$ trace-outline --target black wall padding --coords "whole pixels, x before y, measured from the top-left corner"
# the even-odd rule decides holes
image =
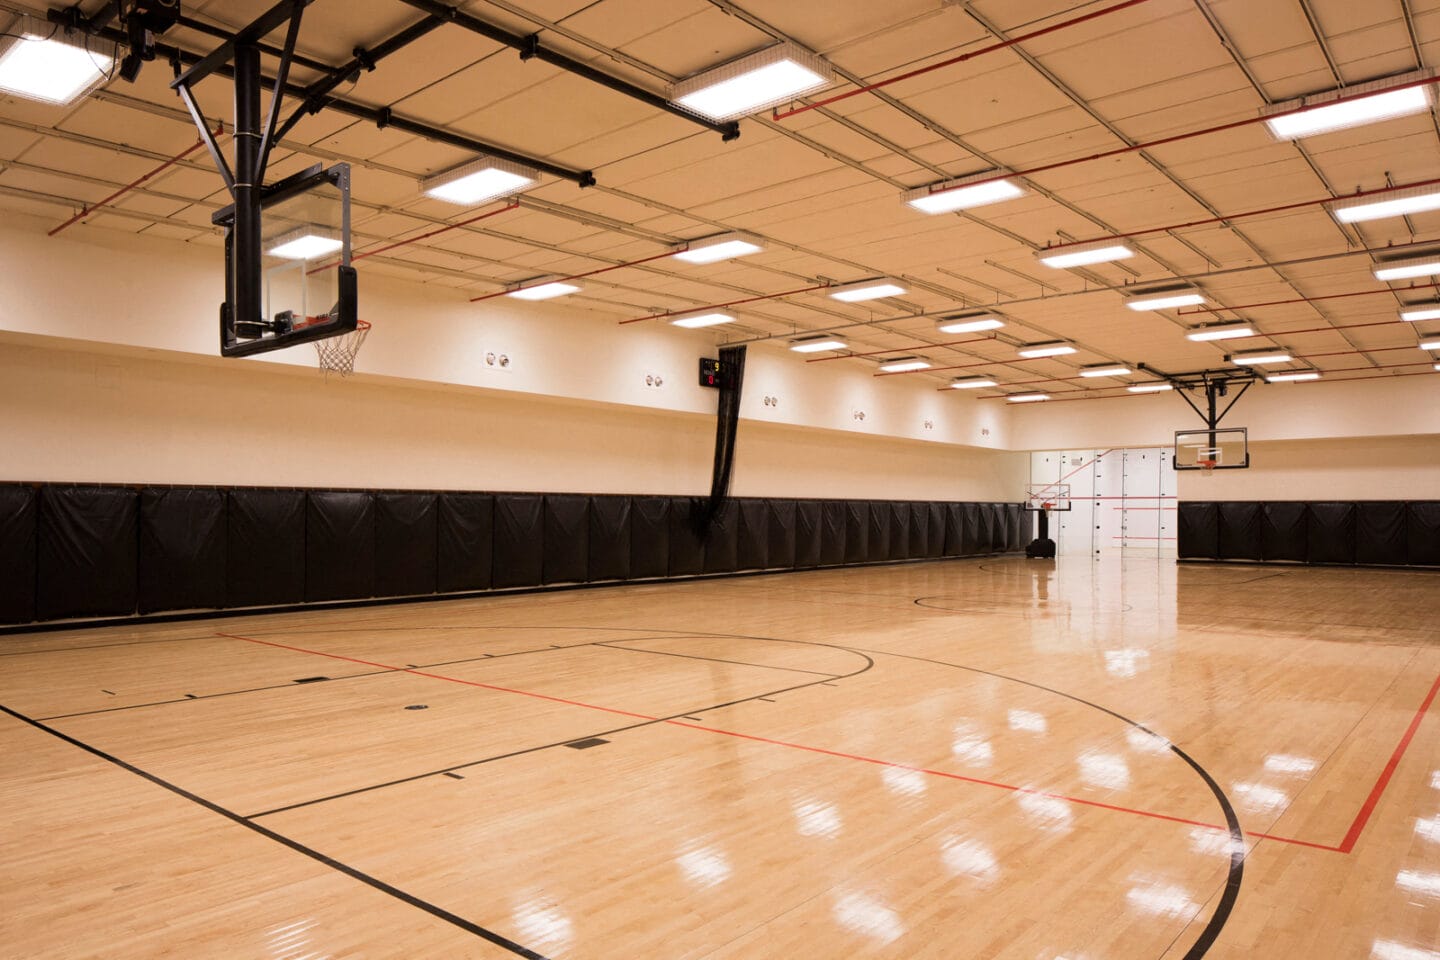
[[[669,571],[669,530],[671,501],[669,497],[637,496],[632,498],[630,539],[631,549],[631,569],[630,574],[632,578],[650,578],[667,576]]]
[[[909,557],[914,558],[923,558],[930,555],[930,533],[928,504],[923,502],[914,502],[909,505],[910,509],[909,514],[910,519],[908,539]]]
[[[699,498],[675,497],[671,499],[669,517],[669,556],[668,575],[672,576],[700,574],[704,572],[704,544],[696,530],[697,519],[705,507],[705,501]]]
[[[1308,511],[1305,503],[1292,501],[1266,502],[1261,509],[1260,553],[1264,560],[1305,561],[1307,553]]]
[[[494,498],[493,551],[492,582],[496,588],[519,587],[531,587],[540,584],[543,571],[544,531],[543,497],[533,495],[497,494]]]
[[[375,526],[374,495],[368,492],[332,491],[310,491],[307,496],[305,566],[305,601],[342,600],[374,596],[375,548]]]
[[[493,580],[493,545],[494,497],[489,494],[447,492],[437,495],[437,585],[440,593],[461,592],[491,589]]]
[[[596,496],[591,499],[589,517],[588,560],[589,578],[593,581],[630,579],[631,573],[631,498],[627,496]]]
[[[1216,503],[1187,501],[1178,503],[1177,538],[1178,554],[1179,558],[1216,559],[1219,555],[1219,513]]]
[[[736,501],[727,499],[712,507],[711,522],[704,538],[704,569],[706,573],[733,573],[737,568],[739,513]]]
[[[383,597],[432,594],[437,590],[437,545],[438,523],[437,496],[432,493],[376,493],[375,498],[375,561],[374,594]]]
[[[1409,564],[1424,565],[1440,565],[1440,501],[1414,501],[1407,504],[1407,556]]]
[[[36,615],[43,620],[91,616],[127,615],[135,612],[137,604],[137,491],[123,487],[44,487],[39,498]]]
[[[890,533],[889,556],[891,560],[903,560],[911,558],[911,508],[908,502],[891,501],[890,506]]]
[[[868,501],[844,501],[845,519],[845,536],[844,553],[842,562],[848,564],[869,562],[871,558],[870,549],[871,530],[870,521],[871,508]]]
[[[978,522],[978,526],[974,548],[969,552],[980,554],[992,552],[995,548],[995,512],[990,504],[983,503],[973,505]]]
[[[35,609],[38,494],[33,487],[21,485],[0,485],[0,623],[25,623],[35,619]]]
[[[234,489],[226,495],[226,607],[239,607],[301,603],[305,595],[306,494],[299,490]]]
[[[770,512],[768,502],[760,499],[748,499],[736,502],[738,518],[736,562],[735,569],[742,570],[764,569],[768,566],[768,549]]]
[[[945,556],[946,538],[946,506],[941,503],[927,503],[926,508],[926,522],[928,529],[928,548],[925,556],[931,558],[939,558]]]
[[[944,544],[943,557],[959,557],[965,554],[967,543],[965,504],[953,503],[942,504],[944,516]]]
[[[1219,522],[1218,529],[1218,557],[1223,559],[1260,561],[1261,557],[1261,505],[1257,502],[1239,502],[1229,501],[1218,503]]]
[[[545,495],[544,501],[542,582],[546,584],[584,582],[590,579],[589,566],[590,497],[576,495]]]
[[[1309,510],[1307,561],[1314,563],[1355,563],[1355,504],[1348,502],[1340,502],[1310,503]]]
[[[1009,522],[1009,537],[1007,541],[1007,547],[1011,550],[1023,550],[1028,544],[1030,538],[1026,536],[1026,522],[1029,518],[1023,504],[1008,504]]]
[[[1406,564],[1408,560],[1408,540],[1406,524],[1407,516],[1405,503],[1394,501],[1367,501],[1356,503],[1355,562],[1365,564]]]
[[[138,612],[143,613],[170,610],[219,608],[226,604],[226,508],[224,492],[216,489],[146,488],[141,492],[139,521]]]
[[[811,568],[822,564],[826,520],[825,515],[825,504],[819,501],[796,501],[794,568]],[[840,549],[843,554],[843,516],[841,522]]]
[[[982,528],[983,519],[981,515],[980,505],[973,503],[965,503],[960,505],[963,516],[962,544],[961,555],[969,556],[978,554],[982,548],[982,542],[988,541],[988,531]]]
[[[768,522],[767,533],[767,567],[772,568],[789,569],[797,566],[797,503],[790,500],[768,500],[767,505]],[[818,558],[818,504],[812,518],[812,540]]]
[[[888,502],[882,501],[874,501],[869,504],[869,539],[867,557],[870,562],[878,562],[890,559],[890,541],[891,515]]]
[[[842,564],[846,562],[849,519],[846,502],[841,501],[822,501],[822,514],[820,564],[825,566]]]

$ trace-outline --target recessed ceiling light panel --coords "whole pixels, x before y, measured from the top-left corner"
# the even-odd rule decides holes
[[[471,206],[519,192],[539,182],[539,170],[520,164],[492,157],[480,157],[452,169],[426,178],[422,182],[422,191],[432,198],[459,205]]]
[[[821,89],[835,82],[835,73],[824,60],[792,44],[781,43],[707,70],[671,85],[669,98],[672,103],[712,120],[723,121],[739,118]]]
[[[940,319],[935,325],[938,332],[949,334],[959,334],[983,331],[1002,328],[1006,325],[1003,320],[992,314],[964,314]]]
[[[1433,95],[1430,85],[1409,86],[1432,77],[1431,71],[1419,71],[1404,75],[1347,87],[1270,106],[1262,111],[1271,134],[1280,140],[1291,140],[1421,113],[1430,109]]]
[[[903,192],[902,198],[907,204],[925,213],[936,214],[975,208],[1014,199],[1024,195],[1025,190],[1012,180],[1003,178],[1006,171],[992,170],[969,176],[928,185]]]
[[[555,276],[531,279],[516,285],[507,292],[507,296],[518,299],[530,301],[547,300],[575,293],[582,289],[578,284],[562,281]]]
[[[1440,337],[1432,337],[1419,343],[1419,348],[1423,350],[1440,350]]]
[[[1102,240],[1079,244],[1068,244],[1039,251],[1036,255],[1039,262],[1046,266],[1057,269],[1064,269],[1127,259],[1135,256],[1136,252],[1132,247],[1118,240]]]
[[[1051,399],[1049,395],[1042,393],[1025,393],[1021,394],[1011,394],[1006,397],[1007,401],[1013,403],[1025,403],[1045,401]]]
[[[1126,387],[1128,392],[1137,394],[1152,393],[1171,391],[1173,388],[1172,384],[1160,382],[1149,383],[1133,384]]]
[[[279,258],[293,260],[313,260],[341,250],[344,245],[339,233],[333,230],[316,226],[301,226],[268,240],[265,245],[265,251],[267,255]]]
[[[798,353],[811,353],[845,349],[847,345],[844,341],[826,334],[821,334],[792,340],[789,346],[791,350]]]
[[[1377,280],[1390,281],[1415,278],[1440,274],[1440,252],[1434,252],[1427,255],[1383,261],[1376,264],[1373,270],[1373,274]]]
[[[1131,293],[1126,296],[1126,307],[1134,311],[1157,311],[1189,306],[1196,306],[1205,303],[1205,297],[1195,287],[1181,286],[1182,287],[1159,288]]]
[[[879,369],[883,373],[905,373],[928,369],[932,366],[928,361],[912,356],[910,357],[897,357],[883,362]]]
[[[991,387],[997,386],[997,381],[988,377],[982,376],[971,376],[973,377],[958,378],[951,382],[949,386],[953,389],[971,389]]]
[[[1418,187],[1392,192],[1380,198],[1366,198],[1338,201],[1330,204],[1330,208],[1340,222],[1349,223],[1365,222],[1387,218],[1406,216],[1440,209],[1440,187]]]
[[[1407,322],[1416,322],[1435,319],[1440,319],[1440,302],[1430,304],[1410,304],[1400,314],[1400,320]]]
[[[674,259],[696,264],[706,264],[741,257],[760,252],[765,248],[759,238],[736,231],[686,242],[674,255]]]
[[[1230,355],[1229,359],[1231,363],[1244,366],[1251,365],[1260,365],[1289,362],[1292,358],[1289,352],[1272,350]]]
[[[1121,364],[1101,364],[1083,367],[1079,371],[1080,376],[1084,378],[1097,378],[1128,375],[1132,372],[1130,368]]]
[[[891,278],[882,277],[869,280],[846,284],[829,288],[827,293],[831,298],[845,302],[859,302],[888,297],[898,296],[907,292],[908,288],[898,281]]]
[[[92,50],[85,46],[82,38],[26,15],[10,30],[16,35],[0,38],[0,91],[36,101],[59,105],[71,104],[110,76],[114,61],[96,42]]]
[[[1300,382],[1317,380],[1321,378],[1321,373],[1312,371],[1300,371],[1296,372],[1269,374],[1265,378],[1267,382]]]
[[[1030,359],[1045,358],[1072,354],[1078,351],[1073,345],[1060,341],[1052,341],[1022,346],[1018,350],[1019,357]]]
[[[677,317],[671,320],[672,325],[684,328],[700,328],[735,322],[736,317],[729,313],[714,311],[690,314]]]
[[[1253,328],[1249,323],[1231,323],[1223,324],[1204,325],[1191,329],[1186,335],[1189,340],[1197,342],[1204,342],[1240,338],[1245,338],[1257,336]]]

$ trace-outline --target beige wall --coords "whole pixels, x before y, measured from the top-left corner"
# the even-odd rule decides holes
[[[99,482],[133,482],[700,494],[709,492],[715,417],[467,388],[416,385],[370,379],[324,380],[315,369],[189,358],[117,348],[75,350],[12,336],[0,338],[0,479]],[[744,421],[740,429],[733,494],[1015,501],[1023,491],[1027,459],[1020,454]]]
[[[1254,443],[1250,445],[1252,467],[1246,470],[1218,470],[1207,476],[1199,472],[1181,471],[1178,497],[1182,500],[1361,500],[1440,499],[1440,435],[1388,437]]]

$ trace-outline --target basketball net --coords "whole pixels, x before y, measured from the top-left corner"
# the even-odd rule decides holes
[[[337,373],[343,378],[353,374],[355,359],[371,327],[369,322],[360,319],[355,330],[337,336],[315,341],[312,345],[316,348],[320,369],[326,374],[327,380],[330,373]]]
[[[1208,476],[1212,475],[1217,462],[1215,459],[1207,459],[1205,460],[1199,460],[1198,463],[1204,475]]]

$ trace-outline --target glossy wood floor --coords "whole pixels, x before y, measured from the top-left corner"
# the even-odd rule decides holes
[[[1167,560],[960,561],[30,635],[0,639],[0,954],[7,958],[746,958],[1066,958],[1352,958],[1440,960],[1440,629],[1440,572],[1178,566]]]

